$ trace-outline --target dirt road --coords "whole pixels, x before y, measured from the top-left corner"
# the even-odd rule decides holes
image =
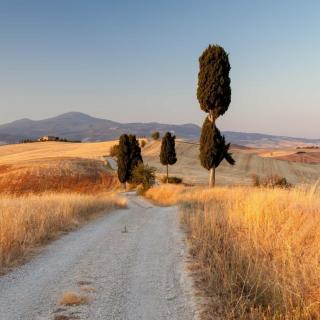
[[[163,208],[155,207],[132,194],[128,194],[130,208],[117,211],[99,218],[79,230],[66,235],[46,247],[42,252],[27,264],[0,278],[0,320],[76,319],[103,319],[126,320],[195,319],[191,301],[190,281],[184,270],[185,251],[182,234],[179,228],[177,209],[173,208]],[[58,302],[62,294],[69,291],[74,291],[89,297],[90,301],[87,305],[68,307],[60,306]]]

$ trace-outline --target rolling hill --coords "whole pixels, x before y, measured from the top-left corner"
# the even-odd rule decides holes
[[[36,139],[42,136],[47,135],[57,136],[71,140],[92,141],[100,141],[117,139],[123,133],[132,133],[141,136],[150,136],[151,132],[158,131],[162,134],[168,131],[174,131],[178,138],[193,140],[198,140],[201,128],[194,124],[184,124],[180,125],[170,124],[164,124],[155,122],[145,123],[121,123],[109,120],[96,118],[79,112],[70,112],[55,117],[42,120],[32,120],[24,118],[7,124],[0,125],[0,143],[5,144],[12,143],[16,143],[25,138]],[[227,131],[224,133],[228,141],[235,144],[253,147],[274,148],[279,148],[306,145],[320,145],[320,139],[313,139],[297,138],[269,135],[257,133],[246,133]]]

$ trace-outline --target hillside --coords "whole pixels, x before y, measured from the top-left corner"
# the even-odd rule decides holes
[[[314,164],[285,161],[270,157],[265,157],[265,153],[261,154],[261,149],[251,149],[234,146],[230,149],[237,163],[233,167],[223,161],[216,171],[216,179],[218,185],[250,185],[252,182],[252,174],[258,174],[259,176],[276,175],[286,177],[289,182],[293,184],[310,183],[315,183],[320,176],[320,163]],[[178,162],[174,165],[169,167],[169,173],[183,178],[185,182],[196,184],[206,184],[208,179],[208,171],[201,166],[198,157],[200,147],[196,144],[186,143],[182,141],[177,141],[176,147]],[[150,142],[143,150],[144,161],[157,168],[157,172],[165,174],[165,166],[159,164],[160,142]]]
[[[108,141],[104,142],[84,143],[72,143],[54,142],[7,145],[0,147],[0,166],[11,166],[13,181],[19,180],[20,176],[25,177],[26,170],[34,175],[39,172],[46,173],[40,168],[48,165],[51,169],[47,171],[49,175],[65,168],[74,168],[66,172],[72,173],[75,169],[76,175],[85,168],[93,168],[92,174],[96,176],[101,170],[95,170],[102,167],[103,156],[108,155],[109,149],[117,141]],[[235,166],[231,167],[223,162],[217,170],[217,185],[246,185],[251,184],[251,175],[255,173],[261,176],[276,174],[286,177],[292,184],[313,183],[320,177],[319,153],[310,151],[310,155],[319,160],[315,164],[296,162],[295,149],[275,152],[263,149],[245,148],[234,145],[231,150],[237,162]],[[197,144],[177,140],[176,145],[178,161],[176,165],[169,167],[170,174],[183,177],[184,181],[193,184],[207,184],[208,171],[203,169],[198,161],[199,148]],[[165,174],[165,167],[159,163],[160,141],[149,141],[142,150],[144,161],[157,168],[157,173]],[[309,153],[301,154],[305,158]],[[285,155],[283,160],[278,159]],[[31,171],[30,166],[34,167]]]
[[[102,156],[108,154],[109,147],[115,143],[111,142],[95,143],[72,143],[54,142],[22,144],[16,144],[0,146],[0,193],[15,194],[37,193],[46,191],[65,192],[78,192],[93,193],[113,190],[119,186],[119,182],[114,172],[105,167]]]
[[[0,143],[15,143],[24,138],[36,139],[42,136],[47,135],[57,136],[71,140],[92,141],[100,141],[117,139],[122,133],[131,133],[140,136],[145,136],[149,137],[152,132],[156,130],[163,134],[167,131],[174,131],[178,138],[190,140],[198,140],[200,133],[200,127],[194,124],[184,124],[180,125],[170,124],[164,124],[155,122],[145,123],[121,123],[109,120],[101,119],[77,112],[70,112],[49,119],[39,120],[22,119],[6,124],[0,125]],[[240,145],[253,147],[272,148],[294,147],[304,145],[320,145],[320,139],[308,139],[269,135],[257,133],[245,133],[229,131],[225,131],[224,133],[228,141]]]

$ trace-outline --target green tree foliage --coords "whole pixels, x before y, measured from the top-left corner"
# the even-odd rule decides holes
[[[118,161],[118,176],[119,180],[121,183],[125,183],[129,180],[130,176],[130,172],[131,164],[130,166],[131,145],[129,140],[129,136],[126,134],[122,134],[124,135],[121,135],[119,140]]]
[[[160,138],[160,133],[158,131],[154,131],[154,133],[153,131],[151,135],[152,139],[157,140]]]
[[[215,125],[216,119],[227,111],[231,101],[231,92],[229,72],[231,68],[229,62],[228,55],[223,48],[217,45],[210,45],[202,54],[199,59],[199,66],[197,96],[201,109],[205,112],[209,113],[203,125],[200,142],[200,158],[202,166],[210,171],[209,186],[214,186],[215,182],[215,168],[218,167],[222,160],[226,159],[230,164],[234,164],[234,160],[228,151],[231,144],[226,144],[225,139]]]
[[[160,154],[160,161],[162,165],[166,165],[167,171],[167,182],[168,180],[168,166],[171,165],[175,164],[177,161],[176,153],[175,148],[175,136],[170,133],[171,132],[166,132],[162,139],[161,149]]]
[[[223,160],[224,158],[229,164],[234,165],[235,161],[229,151],[230,143],[226,144],[225,137],[221,133],[210,120],[206,118],[203,124],[202,129],[200,140],[200,161],[202,166],[208,170],[212,168],[217,168]]]
[[[199,63],[200,69],[198,75],[198,81],[197,96],[201,109],[205,112],[212,114],[213,121],[219,116],[224,114],[227,110],[231,101],[231,91],[229,73],[231,68],[229,62],[228,55],[223,48],[217,45],[210,45],[202,54],[199,59]]]
[[[110,156],[113,157],[118,157],[119,149],[119,144],[114,144],[116,145],[111,146],[109,153]]]
[[[124,134],[120,136],[117,154],[118,162],[118,178],[121,183],[125,183],[132,180],[132,175],[134,168],[138,166],[139,164],[143,162],[141,154],[141,149],[135,135],[130,135]]]
[[[135,167],[139,165],[139,164],[144,162],[143,161],[141,154],[141,149],[139,145],[139,141],[137,140],[135,135],[129,135],[128,138],[129,138],[130,148],[130,155],[129,174],[129,179],[131,182],[132,178],[132,173]]]
[[[155,182],[155,173],[156,169],[153,167],[151,167],[142,163],[139,163],[134,169],[132,173],[132,182],[138,185],[142,185],[143,191],[145,191],[151,187]]]

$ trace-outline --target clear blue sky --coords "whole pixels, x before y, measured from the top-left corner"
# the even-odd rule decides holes
[[[155,121],[173,123],[201,123],[205,115],[200,109],[196,97],[198,57],[209,43],[219,43],[230,53],[232,89],[232,102],[228,112],[218,120],[218,126],[224,130],[267,133],[320,138],[320,1],[271,0],[233,1],[158,1],[38,0],[0,0],[0,124],[24,117],[35,119],[45,118],[69,111],[80,111],[96,116],[123,122],[132,121]]]

